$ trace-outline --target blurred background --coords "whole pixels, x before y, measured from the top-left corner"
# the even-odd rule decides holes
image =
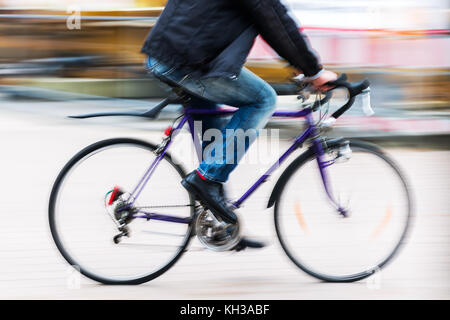
[[[370,78],[372,106],[376,114],[367,118],[357,105],[339,119],[330,135],[349,136],[372,140],[389,147],[388,152],[402,167],[412,187],[417,217],[410,242],[392,265],[383,272],[383,283],[374,289],[361,283],[334,285],[318,282],[299,272],[286,260],[280,248],[272,246],[263,254],[223,255],[199,252],[185,258],[169,273],[145,286],[129,288],[99,286],[91,283],[83,284],[83,290],[72,290],[67,284],[68,276],[76,276],[56,250],[48,229],[47,207],[50,190],[59,171],[76,152],[99,139],[124,136],[159,142],[163,131],[179,111],[179,106],[167,107],[156,121],[119,117],[82,120],[67,119],[67,115],[103,111],[148,109],[168,94],[169,89],[146,73],[141,45],[164,8],[166,0],[0,0],[0,172],[0,195],[0,212],[5,226],[1,234],[0,256],[2,261],[0,276],[0,298],[99,298],[238,299],[321,298],[343,299],[450,298],[450,216],[449,212],[450,150],[450,55],[449,0],[285,0],[327,68],[340,73],[347,73],[351,80]],[[278,108],[297,108],[291,82],[293,71],[258,37],[245,65],[266,80],[279,92]],[[276,178],[275,176],[244,209],[251,235],[273,236],[273,216],[263,206]],[[233,196],[242,194],[247,184],[256,179],[260,173],[252,167],[239,166],[230,191]],[[274,119],[268,125],[283,128],[281,148],[290,145],[286,139],[299,133],[299,120]],[[211,266],[211,255],[228,273],[219,275]],[[331,108],[343,101],[340,95]]]
[[[340,125],[345,134],[371,136],[446,135],[450,132],[448,118],[450,89],[449,74],[450,59],[449,18],[448,0],[421,1],[415,0],[382,1],[374,0],[318,1],[286,0],[285,4],[291,9],[327,68],[340,73],[345,72],[354,80],[368,76],[372,81],[372,101],[377,113],[371,120],[363,120],[355,109]],[[22,98],[66,101],[110,98],[133,99],[134,101],[114,100],[114,106],[128,108],[144,106],[135,99],[155,99],[167,95],[168,89],[147,75],[143,66],[144,57],[140,52],[141,45],[163,9],[166,0],[99,0],[95,1],[81,0],[0,0],[0,93],[9,99]],[[280,94],[292,93],[289,85],[292,72],[267,45],[262,39],[258,38],[248,58],[247,67],[271,83]]]

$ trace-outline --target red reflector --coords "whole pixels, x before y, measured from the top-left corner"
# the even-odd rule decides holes
[[[172,127],[170,126],[166,128],[164,132],[165,135],[168,136],[169,136],[172,130]]]
[[[120,189],[117,185],[113,190],[109,201],[108,204],[108,205],[112,205],[112,203],[117,199],[115,199],[117,195],[120,190]]]

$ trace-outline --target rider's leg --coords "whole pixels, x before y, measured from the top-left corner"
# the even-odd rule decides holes
[[[239,108],[220,133],[222,138],[214,141],[212,145],[216,151],[220,150],[222,156],[205,158],[200,165],[198,169],[187,176],[182,183],[189,191],[206,203],[213,213],[219,216],[226,222],[235,223],[237,218],[233,211],[226,203],[220,194],[222,183],[226,181],[230,173],[234,169],[257,134],[259,129],[264,127],[274,110],[276,102],[276,93],[267,83],[246,69],[243,69],[237,79],[221,78],[205,79],[201,81],[203,96],[210,100],[234,106]],[[245,132],[251,130],[250,141],[245,141]],[[235,134],[237,130],[244,132],[243,139],[239,140],[239,135]],[[244,148],[239,150],[239,143],[244,144]],[[253,243],[250,245],[255,247],[260,244]]]
[[[221,117],[211,117],[203,123],[202,135],[206,129],[214,128],[221,129],[222,141],[213,141],[211,147],[212,152],[204,158],[198,169],[203,176],[213,181],[220,182],[225,182],[258,134],[258,130],[264,127],[274,110],[276,102],[276,94],[272,87],[266,82],[244,67],[237,78],[217,77],[202,79],[194,79],[188,74],[182,70],[169,67],[149,57],[148,62],[148,69],[160,78],[164,78],[181,86],[194,97],[191,105],[195,107],[215,109],[218,104],[225,104],[239,108],[224,127]],[[249,139],[239,139],[238,133],[249,134]],[[214,150],[221,150],[220,154],[216,156]],[[244,148],[240,148],[240,143],[244,143]]]
[[[236,80],[225,78],[218,78],[201,80],[205,90],[204,97],[211,100],[234,106],[240,108],[234,114],[231,119],[222,130],[222,141],[215,141],[211,147],[216,150],[221,149],[222,157],[215,157],[205,158],[197,170],[205,177],[211,180],[219,182],[223,182],[227,181],[230,173],[234,170],[245,153],[258,134],[259,129],[263,128],[274,111],[276,102],[276,94],[272,87],[264,81],[248,70],[244,68],[239,76]]]
[[[245,131],[249,129],[260,129],[266,124],[275,107],[276,93],[266,82],[244,68],[237,79],[225,78],[193,79],[183,71],[168,67],[150,58],[148,62],[149,70],[160,78],[165,78],[180,85],[188,92],[195,96],[217,103],[225,104],[240,108],[220,132],[226,139],[227,129],[232,130],[241,129]],[[203,201],[215,215],[219,216],[228,223],[237,223],[237,218],[233,211],[226,202],[223,195],[223,185],[218,181],[225,181],[232,170],[237,166],[237,161],[244,155],[236,153],[233,147],[234,163],[228,165],[222,161],[205,163],[204,172],[211,175],[209,180],[197,171],[193,171],[181,183],[192,193]],[[251,247],[258,248],[263,247],[262,243],[253,241],[243,238],[237,248]],[[229,147],[225,138],[219,147],[226,152]],[[245,146],[245,152],[248,148],[249,142]]]
[[[218,108],[218,104],[212,100],[208,100],[202,97],[204,93],[204,88],[198,80],[191,79],[189,75],[184,71],[171,68],[152,58],[148,58],[147,65],[148,70],[159,78],[164,78],[181,86],[188,92],[192,94],[188,102],[186,102],[185,106],[197,109],[215,110]],[[229,117],[205,115],[195,115],[193,120],[201,123],[201,131],[196,133],[199,135],[200,140],[203,140],[204,134],[208,129],[213,129],[222,130],[229,120]],[[203,141],[202,147],[204,148],[208,143],[208,141]]]
[[[204,115],[194,115],[195,127],[196,129],[201,128],[197,133],[199,138],[202,143],[202,148],[204,151],[205,147],[211,142],[204,140],[205,134],[209,129],[213,129],[221,131],[225,126],[229,120],[229,117],[224,116]],[[196,109],[208,110],[213,111],[218,109],[219,105],[215,102],[194,96],[192,96],[189,101],[185,105],[185,107]]]

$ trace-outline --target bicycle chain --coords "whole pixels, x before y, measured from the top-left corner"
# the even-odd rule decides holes
[[[137,209],[145,209],[162,208],[166,208],[183,207],[191,207],[196,205],[187,204],[189,205],[160,205],[148,206],[144,206],[134,207]]]

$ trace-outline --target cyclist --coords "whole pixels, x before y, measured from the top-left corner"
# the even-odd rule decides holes
[[[164,10],[146,40],[141,52],[148,55],[148,68],[159,78],[165,81],[177,84],[192,95],[190,105],[195,108],[216,109],[220,103],[238,108],[229,121],[223,123],[216,117],[202,118],[202,132],[210,128],[221,129],[223,140],[212,143],[221,143],[223,159],[219,160],[203,159],[198,168],[186,176],[182,181],[182,185],[191,193],[204,202],[214,215],[231,224],[237,223],[237,217],[225,199],[223,185],[243,155],[232,149],[234,161],[226,161],[229,133],[239,129],[244,131],[263,128],[273,112],[276,104],[276,93],[270,85],[247,69],[243,65],[257,35],[260,34],[277,53],[285,59],[319,90],[326,89],[325,83],[337,79],[336,73],[323,69],[304,36],[284,5],[278,0],[168,0]],[[236,250],[248,247],[258,248],[263,247],[262,243],[242,238]],[[249,148],[250,142],[245,144],[245,151]]]

